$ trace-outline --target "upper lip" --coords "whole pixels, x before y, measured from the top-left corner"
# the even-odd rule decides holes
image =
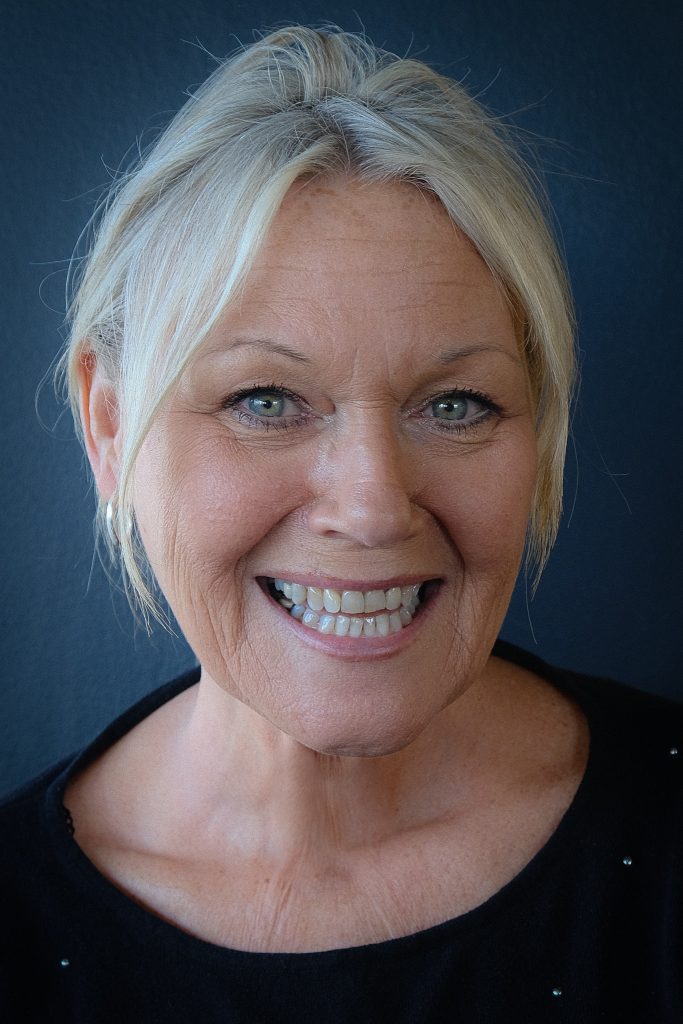
[[[414,585],[421,585],[431,580],[440,579],[438,573],[428,574],[416,574],[412,573],[373,580],[345,579],[320,574],[313,572],[304,574],[296,572],[283,571],[272,574],[267,574],[264,578],[281,580],[309,587],[318,587],[322,589],[328,589],[356,591],[387,590],[396,587],[404,587]]]

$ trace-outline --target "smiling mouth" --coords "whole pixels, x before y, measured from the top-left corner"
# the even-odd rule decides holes
[[[267,577],[262,579],[270,596],[291,616],[315,632],[342,637],[386,637],[407,627],[420,612],[423,606],[438,589],[440,581],[436,579],[405,586],[396,586],[388,589],[352,590],[339,590],[306,585]]]

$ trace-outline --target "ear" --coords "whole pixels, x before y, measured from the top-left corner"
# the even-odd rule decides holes
[[[79,403],[81,420],[87,454],[101,499],[108,501],[116,491],[119,476],[120,440],[120,423],[118,398],[114,387],[104,376],[93,351],[84,351],[81,357],[79,371]]]

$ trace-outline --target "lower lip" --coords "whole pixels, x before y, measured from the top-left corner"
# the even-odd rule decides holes
[[[260,587],[271,605],[276,609],[281,619],[289,625],[296,635],[311,647],[332,656],[354,660],[371,658],[378,659],[389,657],[400,651],[414,640],[420,630],[422,625],[430,615],[441,588],[441,586],[420,605],[418,613],[408,625],[402,627],[400,631],[384,637],[340,637],[333,634],[323,634],[304,625],[292,616],[267,591]]]

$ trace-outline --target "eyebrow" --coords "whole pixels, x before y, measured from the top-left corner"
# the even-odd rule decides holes
[[[497,345],[473,345],[463,348],[454,348],[446,350],[438,355],[436,362],[441,365],[448,365],[461,359],[474,355],[485,353],[490,353],[502,355],[513,361],[517,365],[522,365],[522,361],[519,355],[511,352],[507,349]]]
[[[436,359],[437,365],[449,365],[460,360],[474,355],[488,353],[503,355],[517,365],[522,365],[522,361],[519,356],[498,345],[480,345],[476,344],[460,348],[451,348],[440,353]],[[274,353],[307,365],[312,365],[312,360],[296,350],[280,342],[267,338],[259,337],[255,338],[238,338],[230,347],[230,351],[242,347],[256,347],[265,348]]]
[[[284,344],[265,338],[260,338],[238,339],[229,347],[231,351],[241,347],[259,347],[266,348],[272,352],[283,356],[304,364],[312,365],[312,361],[308,357]]]

